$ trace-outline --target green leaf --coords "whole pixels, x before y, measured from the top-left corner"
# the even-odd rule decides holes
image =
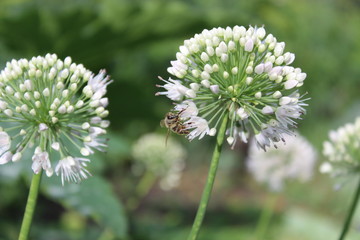
[[[84,215],[92,218],[107,230],[112,232],[117,237],[122,238],[126,237],[128,228],[127,221],[122,204],[119,201],[111,188],[111,185],[102,178],[93,176],[79,184],[67,183],[63,186],[62,186],[59,178],[43,178],[43,184],[42,188],[49,197],[61,203],[64,207],[74,209]]]

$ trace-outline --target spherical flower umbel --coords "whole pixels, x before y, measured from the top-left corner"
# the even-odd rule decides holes
[[[66,180],[77,182],[87,177],[89,173],[86,167],[89,161],[86,157],[93,153],[94,148],[101,151],[106,147],[105,140],[101,138],[109,125],[109,121],[103,119],[110,113],[106,109],[109,100],[105,97],[107,85],[111,82],[105,71],[101,70],[99,74],[95,75],[81,64],[74,64],[69,56],[62,60],[54,54],[48,54],[44,57],[40,56],[34,57],[30,60],[25,59],[13,60],[7,63],[5,69],[0,72],[0,165],[12,161],[19,161],[27,150],[33,152],[32,159],[32,169],[36,175],[41,169],[45,170],[47,176],[51,176],[54,172],[61,175],[62,183]]]
[[[168,190],[177,186],[180,180],[182,171],[185,166],[184,160],[186,156],[186,152],[182,145],[173,139],[168,139],[167,144],[164,144],[165,138],[162,134],[151,133],[150,134],[146,134],[139,138],[134,144],[132,150],[132,154],[136,162],[135,161],[134,169],[144,168],[149,171],[156,176],[160,178],[160,187],[165,190]]]
[[[282,145],[279,145],[278,150],[271,146],[267,152],[260,150],[253,141],[251,142],[247,162],[247,168],[258,182],[267,184],[272,191],[278,191],[282,190],[285,181],[291,179],[303,182],[310,180],[312,176],[316,160],[316,152],[313,146],[303,137],[296,133],[296,137],[285,136],[286,144]]]
[[[328,173],[334,176],[344,176],[348,175],[352,173],[358,173],[360,170],[360,118],[357,118],[354,123],[348,123],[341,127],[336,130],[329,131],[329,140],[324,142],[323,147],[323,153],[327,159],[320,167],[320,171],[323,173]]]
[[[246,143],[250,134],[255,134],[256,141],[259,147],[264,149],[283,139],[285,135],[293,135],[292,128],[296,127],[296,122],[305,112],[305,100],[297,89],[302,86],[307,74],[300,69],[290,66],[294,60],[295,54],[285,51],[285,42],[280,42],[271,34],[266,35],[264,28],[236,26],[232,28],[215,28],[211,30],[206,30],[190,39],[185,41],[176,55],[176,60],[171,62],[172,66],[168,68],[168,72],[176,78],[167,80],[160,78],[165,84],[157,86],[165,89],[156,95],[164,95],[178,104],[172,111],[178,112],[182,124],[188,131],[187,139],[201,138],[205,135],[216,135],[220,120],[226,115],[229,119],[227,134],[227,140],[230,145],[234,146],[238,138]],[[192,114],[182,110],[189,107],[191,103]]]

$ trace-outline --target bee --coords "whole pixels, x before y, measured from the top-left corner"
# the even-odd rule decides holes
[[[168,130],[166,138],[166,144],[170,131],[179,135],[187,135],[191,132],[187,129],[186,125],[183,122],[180,117],[181,114],[185,109],[182,110],[176,113],[172,112],[167,113],[164,118],[164,119],[160,121],[160,126],[162,127],[166,127]]]

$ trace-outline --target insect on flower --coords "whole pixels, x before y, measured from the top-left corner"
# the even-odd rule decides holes
[[[188,135],[190,132],[184,122],[181,117],[181,114],[187,109],[182,109],[181,111],[177,112],[169,112],[166,114],[164,119],[160,121],[160,126],[162,127],[166,127],[168,130],[166,137],[166,144],[170,131],[179,135]]]

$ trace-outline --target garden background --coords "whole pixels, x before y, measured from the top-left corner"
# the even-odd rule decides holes
[[[105,68],[114,81],[108,88],[110,119],[108,151],[94,156],[89,167],[93,176],[79,184],[66,184],[62,188],[60,178],[44,179],[31,234],[32,239],[72,240],[79,239],[178,240],[185,239],[190,229],[205,180],[215,139],[208,137],[201,141],[195,140],[190,143],[183,137],[173,134],[169,137],[180,141],[187,150],[186,166],[179,186],[169,191],[162,190],[156,182],[145,196],[137,201],[136,207],[127,207],[130,200],[137,197],[137,186],[141,177],[133,174],[132,146],[139,137],[147,133],[156,132],[163,134],[165,143],[166,130],[158,124],[171,107],[171,102],[163,97],[155,97],[159,76],[170,77],[166,71],[183,41],[206,28],[240,25],[265,26],[266,31],[286,43],[286,50],[296,54],[295,64],[308,74],[303,89],[308,92],[309,100],[306,114],[298,129],[318,150],[318,159],[313,178],[309,183],[290,182],[278,196],[274,214],[267,235],[269,240],[303,240],[336,239],[341,229],[342,223],[352,196],[353,182],[336,191],[333,186],[335,181],[326,176],[321,176],[317,168],[322,160],[322,143],[327,137],[328,131],[353,120],[360,115],[360,99],[359,95],[360,79],[360,1],[342,0],[261,0],[247,1],[225,0],[147,0],[54,0],[50,1],[2,0],[0,4],[0,68],[4,68],[7,61],[55,52],[62,60],[67,56],[94,72]],[[263,207],[273,195],[266,187],[256,183],[245,167],[247,145],[241,144],[233,151],[226,146],[220,162],[220,166],[213,194],[200,236],[200,240],[254,239],[255,227]],[[23,163],[11,163],[0,167],[0,239],[16,239],[19,230],[27,196],[31,169]],[[360,239],[360,211],[357,211],[349,239]]]

